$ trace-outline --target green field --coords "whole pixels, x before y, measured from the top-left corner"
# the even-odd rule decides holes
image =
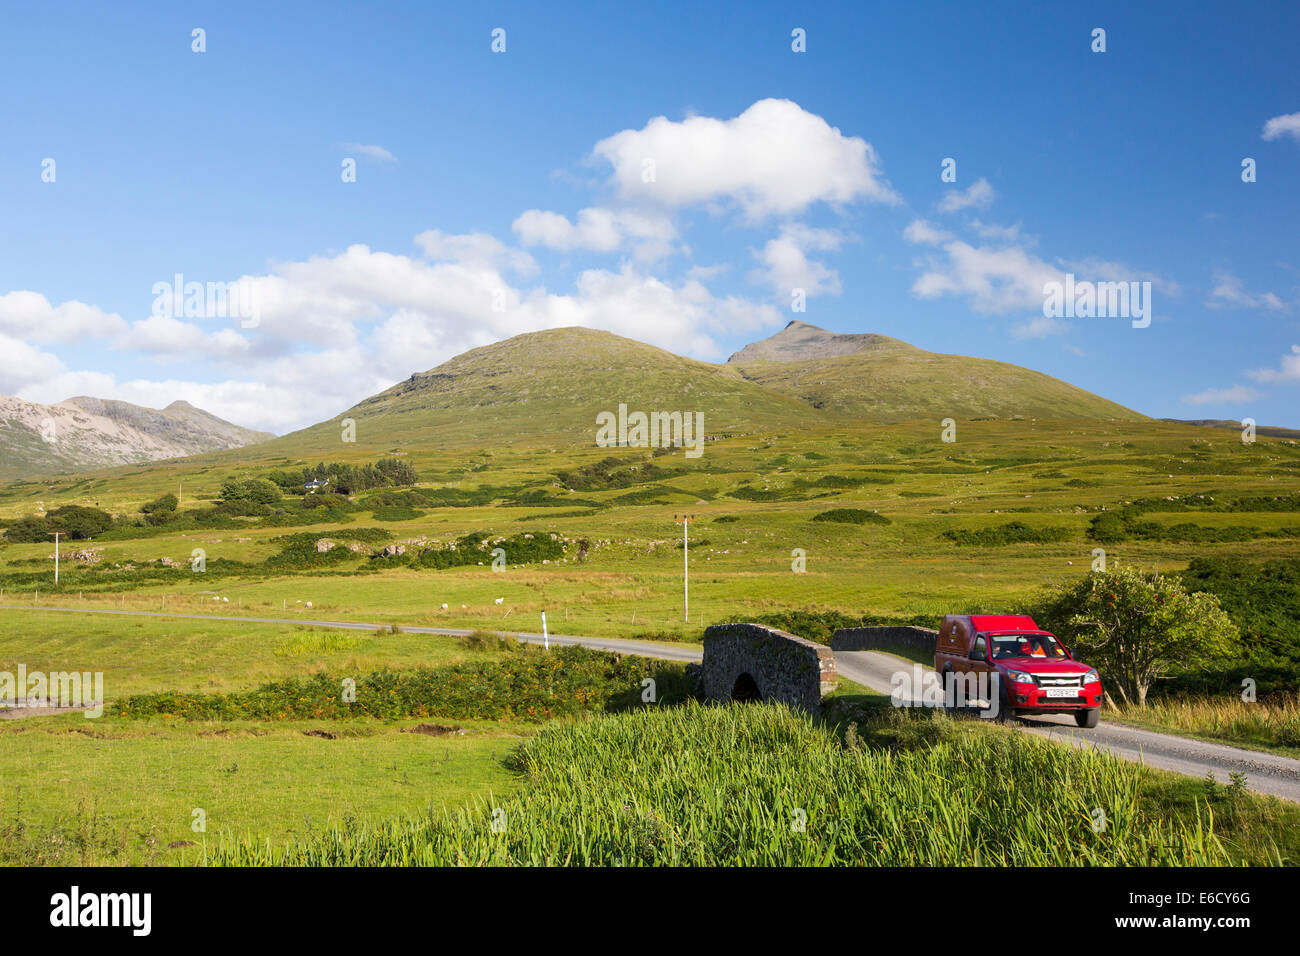
[[[939,615],[955,609],[995,608],[1087,573],[1095,547],[1105,547],[1108,560],[1176,571],[1202,555],[1259,559],[1300,557],[1300,517],[1296,511],[1142,513],[1143,522],[1233,531],[1220,542],[1141,537],[1102,543],[1089,536],[1094,518],[1136,500],[1209,493],[1221,500],[1291,495],[1300,471],[1300,449],[1287,440],[1265,438],[1245,446],[1230,433],[1168,424],[973,422],[960,424],[957,444],[942,444],[936,426],[866,426],[847,432],[761,435],[712,443],[701,459],[687,460],[679,450],[652,459],[674,477],[629,487],[567,491],[556,484],[555,472],[601,461],[604,450],[587,447],[544,454],[503,450],[464,455],[489,468],[454,477],[445,460],[410,455],[428,490],[484,491],[489,503],[431,509],[415,520],[381,523],[393,542],[446,542],[475,530],[500,535],[557,533],[570,541],[564,559],[549,565],[512,566],[497,575],[485,564],[434,571],[372,568],[362,552],[352,562],[296,573],[260,566],[281,548],[274,540],[297,530],[333,540],[379,524],[358,502],[345,521],[299,527],[263,527],[259,519],[242,519],[234,529],[138,529],[148,537],[104,536],[98,566],[133,565],[135,570],[96,572],[65,560],[60,589],[53,589],[49,544],[0,545],[0,581],[8,603],[81,600],[155,609],[216,609],[309,618],[332,616],[387,622],[536,628],[543,609],[557,627],[595,635],[692,630],[725,617],[787,607],[826,608],[900,616]],[[0,490],[0,520],[35,513],[35,505],[92,504],[122,515],[183,482],[185,500],[214,498],[224,478],[283,466],[281,458],[259,464],[255,445],[240,464],[178,463]],[[949,531],[994,533],[1014,521],[1059,537],[1043,542],[965,546],[943,536]],[[681,620],[681,532],[672,515],[693,512],[691,628]],[[877,510],[889,523],[845,524],[811,519],[836,507]],[[547,506],[518,506],[507,499],[530,489],[544,493]],[[207,574],[190,573],[187,564],[195,547],[207,552]],[[341,444],[334,457],[369,461],[370,450]],[[141,565],[166,557],[182,567],[145,575]],[[806,574],[792,574],[792,551],[806,551]],[[651,492],[648,502],[619,502],[636,490]],[[620,450],[628,463],[649,462],[651,456]],[[580,540],[590,542],[584,559],[575,552]],[[221,570],[221,561],[239,562],[241,569]],[[566,507],[566,497],[596,504]]]
[[[402,632],[405,625],[540,631],[543,610],[553,633],[696,642],[710,622],[790,614],[936,622],[945,612],[1014,610],[1087,573],[1100,547],[1109,561],[1176,573],[1205,558],[1244,562],[1243,585],[1259,562],[1300,560],[1299,449],[1291,439],[1263,437],[1247,446],[1231,431],[1149,421],[959,421],[955,443],[941,441],[939,423],[857,424],[845,417],[794,429],[780,401],[690,459],[680,450],[601,449],[527,408],[532,430],[516,444],[484,442],[455,401],[422,417],[406,406],[432,398],[419,390],[384,400],[395,407],[359,421],[357,444],[340,443],[334,423],[235,452],[0,487],[0,525],[66,505],[97,507],[117,517],[111,530],[90,541],[65,541],[57,589],[50,543],[0,542],[0,669],[103,671],[109,701],[158,692],[237,694],[289,679],[492,664],[509,655],[495,644]],[[338,860],[335,850],[382,862],[421,833],[427,856],[484,813],[489,794],[566,818],[581,795],[545,782],[510,755],[542,725],[529,721],[430,718],[276,721],[121,717],[110,710],[99,721],[71,715],[0,722],[0,814],[5,862],[193,863],[205,843],[218,862]],[[1058,773],[1113,776],[1144,809],[1120,844],[1094,851],[1096,862],[1139,862],[1168,820],[1182,851],[1159,862],[1292,861],[1296,850],[1278,834],[1291,809],[1153,773],[1138,779],[1063,754]],[[149,526],[138,511],[143,503],[179,491],[180,510],[214,508],[224,482],[329,462],[360,463],[398,456],[415,466],[419,499],[395,506],[360,492],[315,513],[290,494],[264,513]],[[917,842],[910,857],[835,841],[827,862],[1052,862],[1051,850],[1030,841],[1003,855],[986,844],[945,851]],[[1270,661],[1293,687],[1295,641],[1269,623],[1243,641],[1240,663]],[[719,808],[716,832],[736,834],[750,862],[815,862],[796,842],[754,843],[742,820]],[[578,859],[615,863],[643,820],[610,830],[600,850],[582,832],[543,828]],[[555,861],[536,834],[506,854],[470,836],[461,861]],[[647,862],[702,862],[721,850],[688,834],[645,850]],[[846,788],[881,779],[883,765],[843,762],[827,749],[824,770]],[[337,631],[305,625],[214,620],[216,616],[373,622],[374,631]],[[682,529],[673,516],[691,513],[690,622],[682,620]],[[35,608],[161,611],[200,617],[160,619],[55,613]],[[942,754],[1005,753],[961,728]],[[425,566],[412,559],[458,541],[465,550],[452,566]],[[468,734],[434,738],[400,731],[420,721],[463,726]],[[1200,725],[1177,730],[1222,739],[1229,724],[1210,708]],[[494,572],[490,545],[500,538],[526,549]],[[1208,806],[1216,806],[1218,846],[1194,834]],[[900,790],[894,811],[918,827],[922,809]],[[1273,727],[1256,727],[1252,745],[1288,748]],[[209,829],[190,847],[190,815],[206,807]],[[665,790],[651,801],[660,816],[685,797]],[[637,721],[637,714],[601,715],[584,704],[585,721]],[[555,542],[554,558],[536,559],[526,550],[539,541]],[[371,557],[388,544],[407,547],[407,556]],[[828,747],[825,731],[813,726],[807,746]],[[188,565],[195,547],[206,552],[206,571]],[[442,807],[469,814],[440,824]],[[799,548],[807,571],[794,573]],[[93,548],[92,564],[73,554]]]

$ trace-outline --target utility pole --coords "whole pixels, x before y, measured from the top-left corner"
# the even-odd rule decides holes
[[[689,560],[688,556],[689,548],[689,524],[696,516],[692,514],[674,515],[674,520],[682,523],[684,528],[683,549],[684,554],[683,575],[684,619],[689,624],[689,587],[688,580]]]
[[[63,532],[54,532],[50,533],[54,538],[55,544],[55,585],[57,586],[59,582],[59,539],[61,535],[66,534]]]

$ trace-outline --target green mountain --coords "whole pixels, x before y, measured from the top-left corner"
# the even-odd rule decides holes
[[[250,446],[261,434],[231,435],[222,444],[186,448],[170,443],[144,451],[126,442],[119,457],[85,458],[86,467],[205,452],[195,463],[222,466],[370,459],[386,454],[462,455],[473,449],[513,448],[530,452],[565,446],[595,446],[598,414],[628,412],[700,412],[706,436],[794,434],[812,427],[941,419],[1024,418],[1148,421],[1137,413],[1041,373],[990,360],[931,353],[883,335],[837,335],[801,322],[793,322],[776,335],[745,347],[724,364],[701,362],[607,332],[576,327],[529,333],[463,353],[433,369],[419,373],[309,428]],[[97,415],[114,414],[138,445],[149,415],[175,418],[180,402],[161,413],[136,409],[145,418],[135,422],[122,403],[99,403]],[[15,457],[49,455],[47,445],[28,427],[25,452],[9,437]],[[355,442],[345,442],[344,424],[354,422]],[[9,468],[8,477],[35,473]],[[71,470],[80,460],[69,459],[62,470]]]
[[[940,418],[1076,418],[1141,421],[1145,416],[1046,375],[997,361],[931,353],[881,335],[838,335],[801,322],[793,322],[776,335],[746,347],[723,364],[701,362],[604,331],[574,327],[527,333],[464,353],[431,370],[417,374],[326,421],[258,447],[258,455],[338,456],[344,420],[356,422],[356,453],[398,451],[407,446],[426,448],[505,447],[594,442],[597,414],[619,410],[703,412],[706,435],[798,430],[811,425],[863,420],[880,423]]]
[[[770,391],[797,398],[825,412],[846,414],[880,424],[920,419],[1031,418],[1060,419],[1070,418],[1145,421],[1141,414],[1047,375],[999,361],[930,352],[882,335],[839,335],[796,320],[770,338],[745,347],[728,361],[745,379]]]
[[[440,447],[536,445],[540,442],[593,442],[599,413],[616,413],[621,402],[631,411],[703,411],[706,434],[712,435],[791,426],[808,414],[805,402],[755,385],[729,366],[697,361],[607,332],[574,327],[530,333],[466,352],[429,371],[419,373],[324,422],[259,448],[269,453],[285,448],[307,456],[339,451],[342,420],[354,419],[358,446],[373,443]]]

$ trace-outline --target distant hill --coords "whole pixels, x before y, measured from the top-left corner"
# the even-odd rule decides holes
[[[839,335],[796,320],[770,338],[744,347],[727,361],[746,379],[771,391],[797,398],[819,409],[885,423],[926,418],[1076,418],[1136,421],[1146,419],[1141,414],[1047,375],[999,361],[929,352],[884,335]]]
[[[997,361],[931,353],[883,335],[839,335],[796,321],[774,336],[745,347],[723,365],[698,361],[610,333],[577,326],[529,333],[464,353],[431,370],[420,372],[327,421],[261,446],[258,454],[327,458],[340,452],[340,421],[351,417],[357,424],[355,453],[395,451],[403,447],[462,448],[466,445],[527,445],[594,440],[597,414],[625,403],[631,411],[702,411],[708,435],[806,427],[852,420],[883,422],[945,418],[1082,418],[1141,421],[1145,416],[1043,374]]]
[[[243,446],[271,439],[273,435],[236,426],[180,400],[159,411],[119,401],[77,396],[52,406],[0,395],[0,478],[16,478],[90,470],[108,466],[157,460]]]
[[[1241,421],[1227,420],[1186,420],[1170,418],[1162,418],[1161,421],[1172,423],[1230,430],[1240,432],[1243,428]],[[1276,426],[1256,426],[1256,434],[1291,439],[1300,439],[1300,430]]]
[[[730,367],[689,359],[643,343],[598,330],[571,327],[524,334],[464,353],[427,372],[420,372],[327,421],[265,445],[265,452],[319,456],[339,452],[340,420],[351,417],[357,423],[357,446],[462,447],[467,444],[507,445],[594,439],[597,415],[626,403],[630,411],[703,411],[707,434],[715,434],[794,424],[808,411],[804,403],[750,383]]]
[[[784,362],[796,362],[837,357],[871,351],[887,351],[903,349],[918,352],[916,348],[896,339],[873,333],[848,334],[832,333],[805,322],[795,320],[788,323],[782,331],[766,339],[747,345],[728,359],[729,364],[763,361]]]

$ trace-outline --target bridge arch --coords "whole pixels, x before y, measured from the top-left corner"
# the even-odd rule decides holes
[[[710,626],[704,633],[701,684],[704,695],[711,700],[755,700],[781,702],[811,711],[819,708],[822,696],[835,687],[835,670],[833,652],[830,648],[778,629],[756,624],[743,623]]]

